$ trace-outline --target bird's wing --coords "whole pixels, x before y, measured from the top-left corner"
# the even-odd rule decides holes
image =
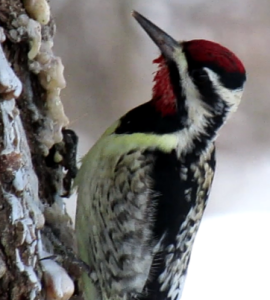
[[[187,155],[184,159],[178,159],[175,151],[168,153],[157,151],[154,152],[154,166],[150,175],[154,183],[153,192],[157,196],[153,198],[156,203],[155,208],[153,230],[154,235],[159,242],[155,251],[148,281],[144,289],[145,295],[142,299],[167,299],[168,295],[173,299],[181,294],[190,256],[191,248],[203,214],[213,178],[215,167],[215,149],[213,144],[205,155],[196,161],[193,157]]]

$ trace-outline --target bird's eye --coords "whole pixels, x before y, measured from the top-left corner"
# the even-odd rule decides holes
[[[193,69],[191,73],[191,77],[192,77],[195,83],[203,84],[209,82],[209,78],[207,72],[205,70],[201,69]]]

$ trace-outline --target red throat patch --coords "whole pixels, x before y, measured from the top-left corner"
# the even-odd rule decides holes
[[[168,68],[165,60],[163,56],[162,55],[152,62],[158,64],[158,69],[154,77],[154,83],[152,95],[153,99],[153,103],[155,107],[162,115],[162,116],[173,115],[176,113],[176,99],[174,94],[172,85],[170,81],[170,77]]]

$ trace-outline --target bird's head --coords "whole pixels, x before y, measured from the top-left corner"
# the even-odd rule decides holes
[[[155,107],[162,115],[166,116],[178,114],[183,124],[193,122],[202,115],[215,118],[217,117],[221,118],[223,123],[228,115],[232,112],[236,110],[241,99],[243,88],[246,78],[245,69],[243,65],[236,55],[226,48],[217,43],[201,39],[195,40],[178,42],[147,19],[138,13],[133,11],[134,17],[155,43],[161,51],[161,56],[153,61],[159,65],[154,78],[153,97],[152,103]]]

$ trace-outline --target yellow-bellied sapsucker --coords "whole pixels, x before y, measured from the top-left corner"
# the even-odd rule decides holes
[[[203,40],[195,40],[178,42],[137,12],[133,12],[134,17],[161,50],[161,56],[154,61],[159,66],[154,78],[153,96],[152,100],[135,108],[122,117],[105,132],[84,158],[77,178],[78,194],[76,229],[80,257],[92,268],[92,287],[86,275],[83,280],[84,288],[88,299],[131,300],[129,299],[172,300],[180,299],[186,275],[192,247],[206,204],[213,178],[215,167],[215,147],[214,143],[218,131],[228,118],[237,108],[240,101],[246,76],[243,64],[230,50],[214,42]],[[95,289],[95,296],[90,299],[91,289]]]

